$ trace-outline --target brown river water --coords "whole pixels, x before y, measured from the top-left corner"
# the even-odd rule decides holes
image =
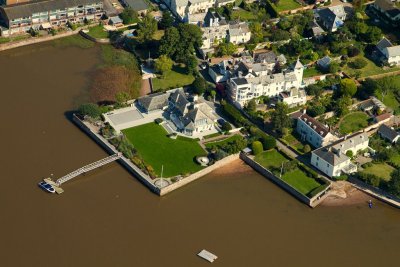
[[[112,164],[64,184],[65,194],[53,195],[42,192],[37,186],[40,179],[51,174],[58,177],[86,164],[106,156],[105,152],[68,120],[66,114],[84,99],[90,72],[99,61],[99,49],[59,48],[41,44],[0,53],[0,79],[2,114],[0,135],[1,139],[0,234],[0,266],[195,266],[206,266],[210,264],[195,255],[202,249],[207,249],[219,257],[212,266],[397,266],[400,235],[400,211],[381,203],[376,203],[372,210],[365,203],[336,207],[321,206],[315,209],[310,209],[246,166],[233,165],[206,177],[164,197],[154,195],[117,163]]]

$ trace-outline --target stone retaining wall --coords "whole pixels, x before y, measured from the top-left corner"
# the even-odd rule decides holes
[[[161,189],[159,193],[160,195],[161,196],[166,194],[183,186],[204,176],[215,170],[228,164],[238,159],[239,159],[239,152],[238,154],[234,154],[226,157],[218,161],[212,165],[197,172],[181,180]]]
[[[248,156],[241,152],[240,158],[255,170],[265,177],[267,178],[276,184],[295,197],[302,202],[313,208],[322,202],[327,196],[326,192],[330,189],[330,184],[326,189],[315,196],[311,199],[301,193],[291,186],[258,163]]]
[[[108,38],[96,38],[91,36],[84,31],[82,30],[78,32],[80,33],[79,34],[83,37],[91,41],[102,44],[110,44],[111,42],[112,41]]]
[[[186,177],[181,180],[162,188],[161,189],[155,185],[153,180],[139,168],[136,166],[128,159],[123,156],[118,161],[131,173],[137,178],[153,192],[161,196],[171,192],[187,184],[200,178],[221,167],[234,161],[235,160],[239,159],[239,154],[233,154],[217,162],[210,166],[190,175],[191,176]],[[89,124],[81,120],[75,115],[73,115],[73,120],[76,125],[83,131],[91,137],[104,149],[109,153],[114,154],[118,152],[106,139],[96,132],[91,129]]]

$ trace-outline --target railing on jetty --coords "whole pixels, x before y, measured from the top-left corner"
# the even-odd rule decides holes
[[[95,162],[87,165],[76,170],[56,180],[55,184],[56,183],[59,188],[63,183],[64,183],[82,174],[90,171],[110,163],[117,160],[121,157],[121,153],[116,153],[118,154],[115,154]]]

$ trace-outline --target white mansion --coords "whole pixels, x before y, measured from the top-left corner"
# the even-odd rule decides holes
[[[269,66],[259,63],[260,66],[254,65],[262,69],[255,71],[253,70],[251,64],[246,74],[240,71],[239,71],[237,76],[230,78],[227,82],[228,87],[230,92],[230,96],[235,102],[241,106],[243,106],[250,100],[261,96],[278,97],[283,92],[291,92],[291,88],[300,88],[302,84],[304,67],[298,59],[293,68],[282,72],[273,74]],[[305,97],[305,94],[301,94]]]

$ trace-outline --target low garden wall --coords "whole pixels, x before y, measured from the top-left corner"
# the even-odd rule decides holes
[[[80,33],[79,34],[85,38],[91,41],[102,44],[110,44],[111,42],[112,41],[108,38],[97,38],[93,37],[88,34],[83,30],[82,30],[78,32]]]
[[[118,161],[131,173],[137,178],[152,191],[158,195],[162,196],[175,190],[185,185],[202,177],[219,168],[234,161],[235,160],[239,159],[239,154],[233,154],[222,159],[218,161],[212,165],[203,169],[184,178],[161,189],[155,185],[153,180],[139,168],[136,166],[128,159],[123,156]],[[80,129],[86,133],[91,137],[104,149],[109,153],[114,154],[118,152],[105,138],[90,128],[89,124],[81,120],[75,115],[73,115],[73,121]]]
[[[322,202],[327,196],[326,192],[330,189],[331,185],[329,184],[327,188],[313,197],[311,199],[301,193],[281,179],[275,175],[270,171],[261,165],[245,154],[241,152],[240,158],[255,170],[265,177],[269,179],[276,184],[295,197],[302,202],[313,208]]]

